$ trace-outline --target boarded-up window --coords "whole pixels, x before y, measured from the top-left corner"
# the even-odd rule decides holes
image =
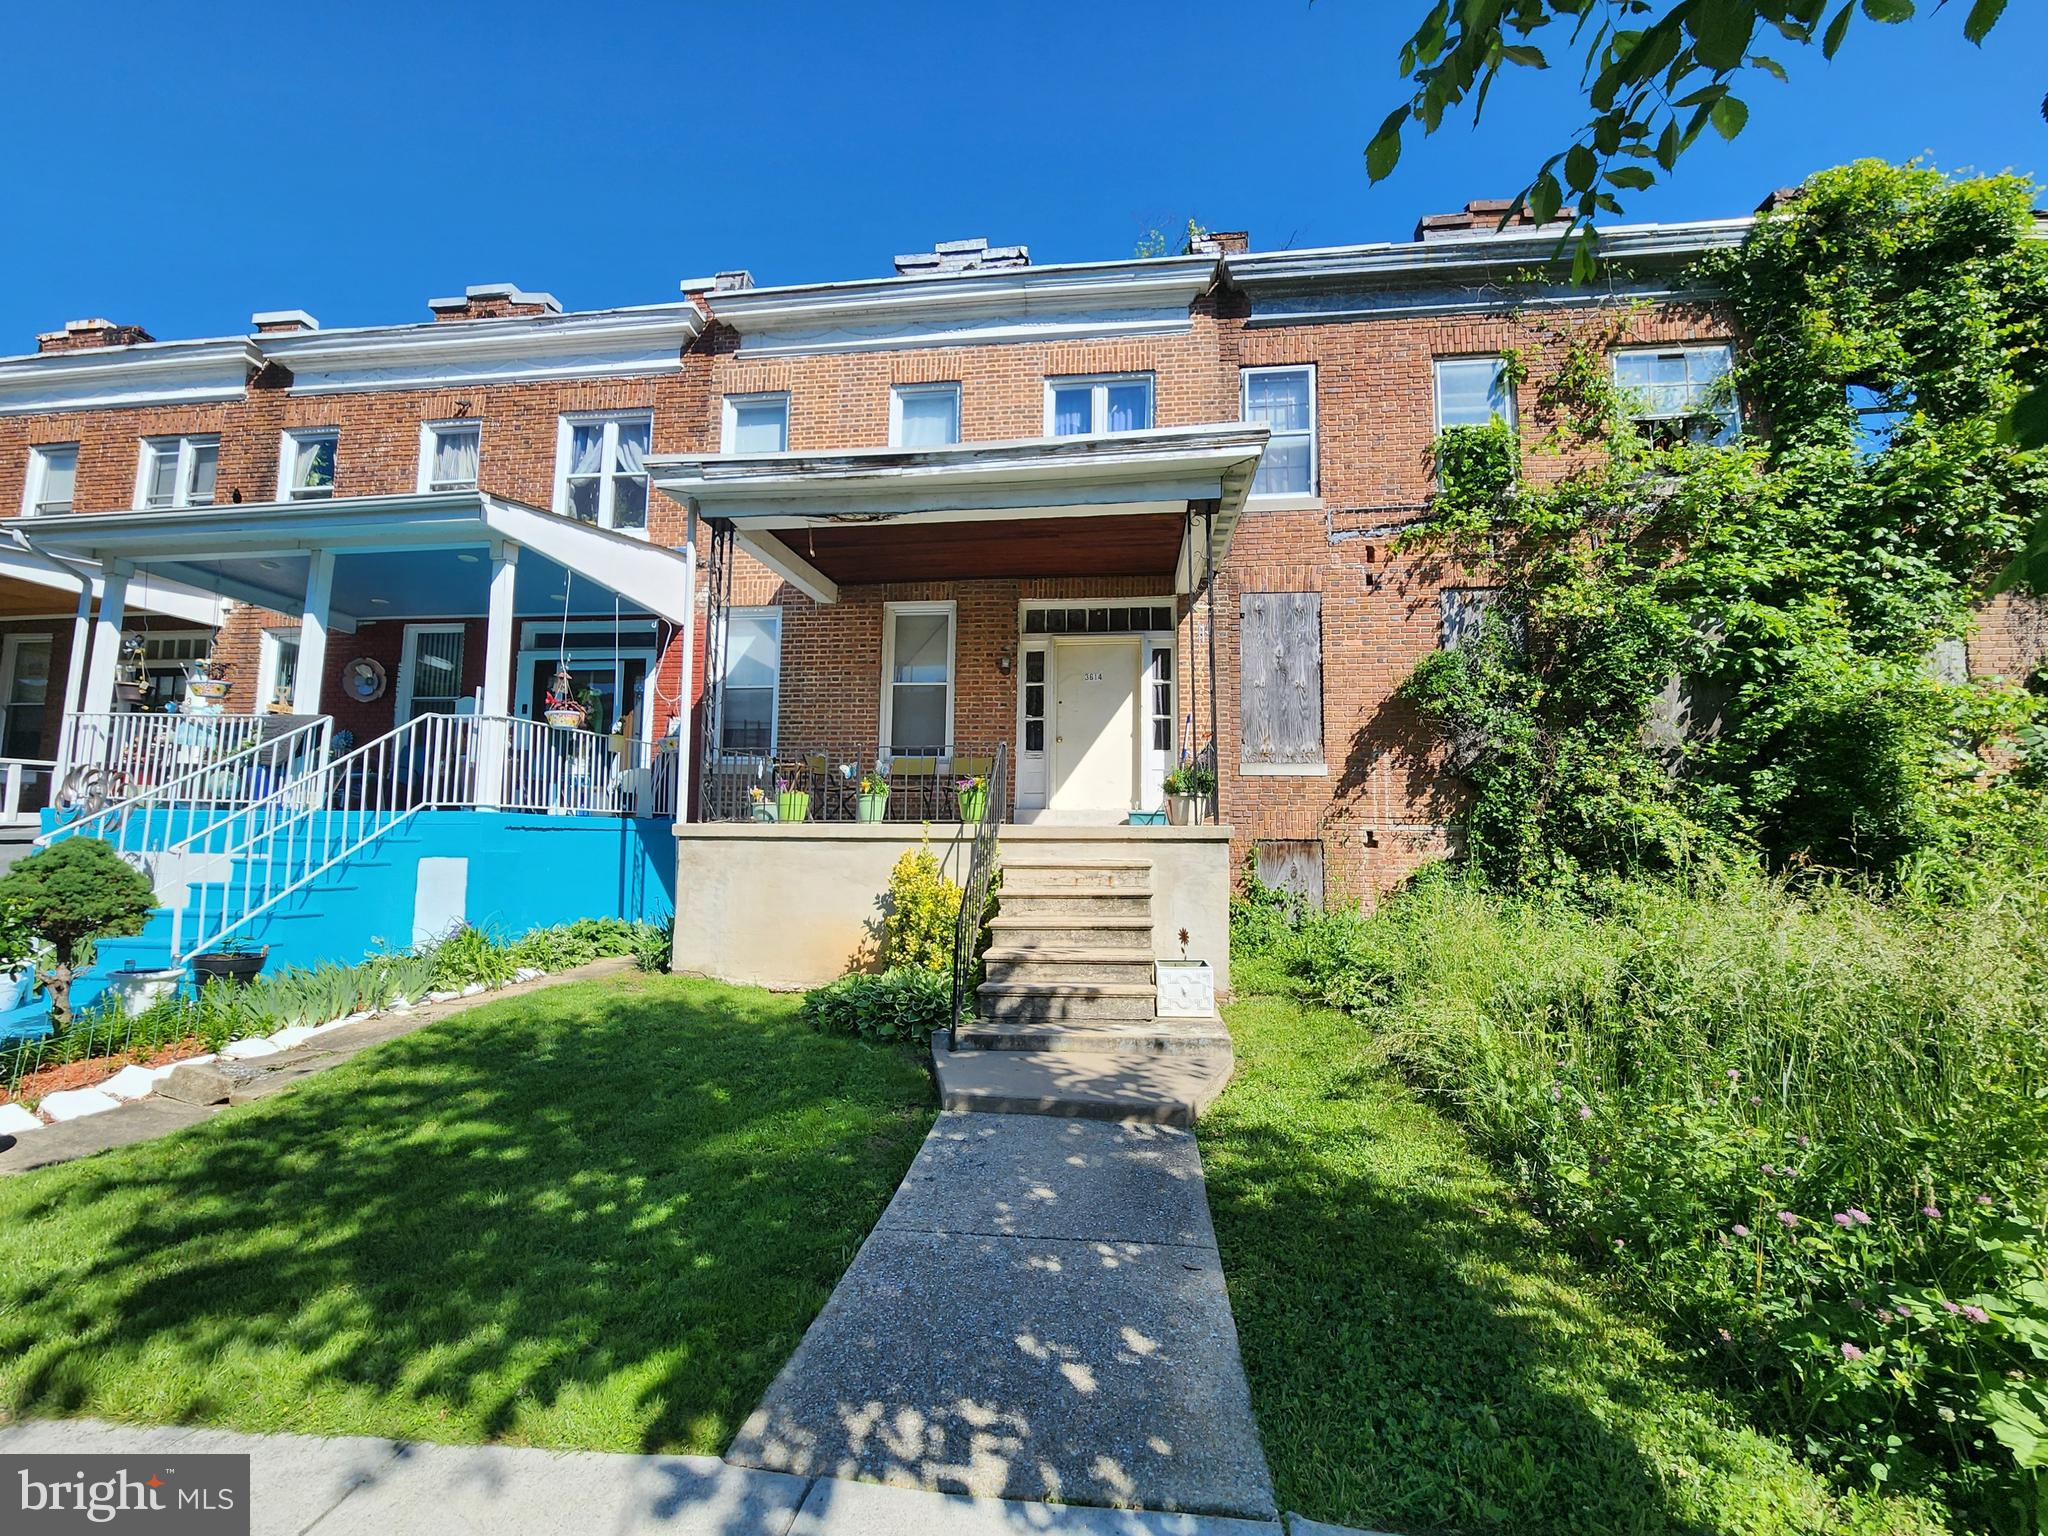
[[[1269,887],[1286,891],[1302,897],[1312,909],[1321,910],[1325,900],[1323,843],[1318,840],[1260,840],[1255,845],[1259,881]]]
[[[1496,611],[1503,595],[1500,588],[1447,588],[1440,593],[1441,649],[1453,650],[1476,643],[1481,636],[1487,614]],[[1524,643],[1523,615],[1516,609],[1501,610],[1510,641],[1518,648]]]
[[[1241,598],[1240,642],[1242,761],[1245,766],[1318,767],[1324,763],[1320,593],[1244,593]]]

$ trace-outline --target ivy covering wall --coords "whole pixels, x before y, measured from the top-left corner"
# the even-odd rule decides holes
[[[1692,868],[1731,858],[1899,875],[1981,839],[2041,838],[2042,798],[2027,754],[2041,706],[2025,688],[1957,677],[1953,662],[1977,604],[2048,503],[2048,455],[2000,441],[2000,421],[2024,389],[2048,381],[2048,242],[2030,238],[2035,188],[2019,176],[1952,179],[1928,167],[1865,161],[1814,175],[1798,198],[1761,216],[1742,247],[1707,259],[1693,278],[1724,295],[1739,336],[1733,386],[1745,429],[1731,445],[1657,439],[1635,424],[1606,357],[1627,316],[1553,330],[1542,343],[1541,445],[1568,466],[1555,481],[1522,475],[1515,435],[1500,426],[1454,429],[1439,443],[1439,501],[1418,537],[1495,572],[1502,591],[1475,643],[1429,657],[1406,684],[1472,790],[1463,825],[1470,858],[1494,882],[1513,889],[1575,887],[1605,874]]]

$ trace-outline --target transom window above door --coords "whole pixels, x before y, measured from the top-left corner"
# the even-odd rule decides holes
[[[285,433],[281,455],[279,500],[304,500],[330,498],[334,495],[338,452],[338,428],[291,429]]]
[[[559,425],[556,512],[599,527],[644,535],[647,520],[648,479],[644,460],[651,446],[651,412],[603,416],[563,416]]]
[[[214,435],[150,438],[142,441],[135,505],[149,509],[170,508],[212,504],[215,498],[220,438]]]
[[[961,386],[954,382],[928,384],[896,385],[891,392],[890,442],[892,446],[911,448],[938,447],[956,444],[961,440]]]
[[[789,395],[785,392],[726,395],[723,402],[722,452],[741,454],[781,453],[788,451],[789,431]]]
[[[476,489],[479,482],[481,427],[477,421],[452,421],[423,424],[418,488],[425,492],[444,492]]]
[[[1113,376],[1054,378],[1046,380],[1045,432],[1050,437],[1149,430],[1153,423],[1153,378],[1148,374]]]

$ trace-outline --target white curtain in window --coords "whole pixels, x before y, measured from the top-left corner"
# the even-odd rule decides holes
[[[787,401],[781,398],[770,400],[739,401],[734,404],[732,451],[736,453],[781,453],[787,449]]]
[[[1144,383],[1110,384],[1107,388],[1108,432],[1118,432],[1144,430],[1150,427],[1150,390]]]
[[[72,445],[40,451],[41,476],[37,491],[37,510],[47,512],[69,512],[73,504],[77,448]]]
[[[191,479],[188,494],[189,504],[204,505],[214,502],[217,477],[218,443],[206,442],[194,445],[191,451]]]
[[[464,486],[473,486],[477,483],[480,451],[480,430],[474,427],[436,429],[431,477],[434,487],[445,489]]]
[[[916,448],[953,445],[959,441],[959,394],[953,389],[922,389],[903,391],[898,398],[900,446]]]
[[[1092,389],[1086,385],[1056,389],[1054,393],[1053,436],[1086,435],[1091,429]]]
[[[620,422],[617,427],[617,443],[611,527],[621,529],[642,529],[646,524],[648,487],[644,460],[651,443],[651,422]]]

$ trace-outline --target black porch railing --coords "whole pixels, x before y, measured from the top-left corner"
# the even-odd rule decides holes
[[[707,754],[698,790],[696,819],[706,822],[914,823],[982,820],[991,801],[1007,802],[1007,747],[952,744],[879,748],[873,743],[794,744],[774,753],[717,752]]]
[[[980,802],[981,815],[973,821],[971,849],[956,924],[952,962],[952,995],[951,1024],[957,1027],[974,985],[981,954],[980,938],[986,921],[991,882],[995,871],[998,832],[1008,813],[1008,747],[1005,743],[997,746],[988,795]]]

